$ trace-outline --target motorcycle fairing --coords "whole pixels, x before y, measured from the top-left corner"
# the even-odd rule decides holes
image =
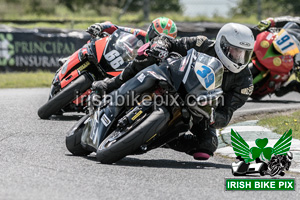
[[[68,77],[64,79],[61,80],[61,85],[60,83],[62,89],[63,88],[66,86],[75,79],[79,76],[79,74],[77,70],[75,70],[69,75],[68,76]]]
[[[202,53],[199,53],[193,49],[188,51],[188,55],[184,58],[179,61],[182,63],[177,63],[177,67],[170,67],[170,73],[174,76],[170,79],[175,80],[175,84],[179,89],[179,81],[184,86],[186,93],[185,100],[189,99],[188,104],[195,101],[199,103],[193,104],[189,104],[188,107],[193,115],[199,117],[204,116],[209,119],[213,111],[211,106],[216,107],[218,103],[218,99],[222,94],[221,86],[223,78],[223,74],[224,70],[223,66],[219,60],[215,58]]]
[[[85,146],[89,146],[96,150],[105,137],[107,132],[108,131],[109,131],[111,126],[114,122],[118,113],[119,109],[113,109],[118,107],[112,107],[108,106],[102,109],[98,109],[88,120],[84,128],[81,140],[82,140],[82,144]]]
[[[102,38],[96,41],[95,44],[96,51],[97,55],[97,59],[98,63],[99,63],[101,59],[105,48],[106,48],[107,44],[108,37],[104,37],[106,38]]]
[[[113,72],[108,72],[106,73],[112,76],[115,77],[122,73],[122,71],[117,71]]]
[[[90,62],[88,61],[84,63],[81,65],[79,65],[82,60],[84,59],[86,54],[89,55],[93,55],[92,51],[96,51],[98,62],[100,61],[105,47],[108,36],[106,37],[105,37],[95,41],[91,41],[86,44],[80,49],[73,53],[67,60],[60,69],[59,72],[59,81],[62,81],[66,76],[72,72],[72,70],[77,71],[73,69],[78,67],[79,71],[80,71],[89,66]],[[95,49],[92,49],[93,44],[94,42]],[[73,75],[73,79],[76,78]]]
[[[140,94],[140,93],[151,89],[155,87],[158,79],[167,80],[163,76],[162,77],[157,70],[154,75],[152,68],[157,65],[153,65],[152,67],[149,67],[142,71],[137,75],[125,83],[117,90],[111,93],[110,94],[111,99],[105,100],[110,104],[100,110],[97,110],[92,117],[90,117],[84,129],[82,137],[82,144],[90,146],[96,150],[100,144],[107,135],[112,131],[110,127],[114,124],[117,117],[122,110],[124,106],[119,106],[118,97],[121,96],[125,96],[130,91],[135,91],[135,94]],[[145,79],[141,82],[137,77],[142,74],[145,74]],[[125,97],[127,105],[132,106],[127,100],[132,100]]]
[[[219,60],[213,57],[207,55],[203,53],[195,52],[197,51],[193,50],[188,54],[190,54],[187,58],[189,60],[184,70],[178,70],[184,72],[184,76],[182,80],[187,93],[192,94],[199,94],[203,91],[213,90],[221,86],[223,77],[223,73],[224,69],[223,66]],[[184,59],[183,62],[187,62]]]
[[[288,55],[284,56],[277,51],[276,50],[273,45],[273,42],[276,37],[276,35],[272,33],[268,32],[262,32],[257,36],[256,41],[254,46],[254,50],[256,57],[257,60],[253,59],[252,61],[257,67],[257,68],[261,69],[261,66],[257,65],[257,61],[258,62],[268,70],[262,70],[260,71],[265,71],[269,70],[274,72],[278,74],[285,74],[289,72],[293,67],[294,64],[292,56]]]
[[[78,54],[81,49],[78,50],[70,56],[66,62],[65,62],[61,68],[61,70],[59,72],[59,79],[61,82],[63,78],[68,74],[69,74],[69,71],[73,69],[73,67],[79,63],[80,63],[80,58],[79,60]]]
[[[82,60],[84,57],[88,52],[88,45],[90,44],[85,44],[82,48],[78,50],[70,56],[60,69],[58,71],[58,80],[56,77],[55,81],[58,82],[64,82],[61,84],[61,88],[63,88],[79,76],[81,71],[82,71],[90,65],[90,63],[91,62],[87,61],[81,64]],[[74,68],[78,68],[76,69],[74,71]]]
[[[286,31],[284,26],[277,35],[276,39],[273,43],[275,49],[283,55],[289,55],[293,56],[299,53],[299,42],[295,36],[288,33],[288,31],[287,29]],[[299,29],[299,27],[297,24],[297,29]]]
[[[139,40],[138,39],[137,37],[132,34],[122,30],[118,29],[109,37],[108,41],[103,54],[105,59],[105,63],[103,63],[103,67],[108,69],[105,71],[120,71],[124,69],[128,64],[130,61],[134,59],[137,54],[137,51],[139,47],[143,45],[143,41]]]

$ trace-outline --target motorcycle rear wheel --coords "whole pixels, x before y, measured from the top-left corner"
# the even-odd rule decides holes
[[[38,116],[42,119],[47,119],[52,115],[58,112],[74,100],[78,94],[78,92],[81,94],[91,87],[93,81],[87,73],[85,73],[80,76],[74,81],[64,88],[57,94],[41,107],[39,108],[38,112]]]
[[[116,162],[128,155],[133,153],[144,144],[152,137],[162,129],[168,121],[170,115],[166,108],[162,107],[150,113],[150,115],[140,119],[140,121],[137,126],[133,126],[125,133],[123,137],[117,138],[113,138],[121,132],[117,130],[113,132],[99,145],[96,156],[97,160],[104,164],[111,164]]]

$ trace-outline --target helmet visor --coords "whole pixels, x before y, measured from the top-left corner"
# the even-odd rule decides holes
[[[153,26],[154,26],[153,23],[148,27],[146,38],[147,41],[145,42],[149,42],[154,38],[159,35],[156,31]]]
[[[239,47],[234,46],[229,43],[223,35],[220,42],[220,44],[221,48],[226,57],[236,64],[241,65],[247,64],[250,60],[252,55],[253,50],[251,49],[247,49]]]

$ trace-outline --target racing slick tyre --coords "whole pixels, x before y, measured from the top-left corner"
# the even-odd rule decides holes
[[[99,146],[97,152],[97,160],[104,164],[110,164],[114,163],[128,155],[133,153],[138,149],[156,134],[165,126],[169,119],[170,115],[166,108],[160,107],[149,115],[145,115],[137,120],[135,125],[134,123],[130,128],[126,129],[125,133],[118,130],[114,131],[107,137],[104,140]],[[122,135],[122,137],[118,136]]]
[[[47,119],[52,115],[58,112],[75,99],[78,94],[81,94],[91,87],[93,81],[87,73],[84,73],[63,89],[46,103],[41,107],[39,108],[38,112],[38,116],[42,119]]]
[[[83,147],[81,144],[81,138],[84,126],[84,122],[88,119],[89,115],[86,115],[80,119],[70,130],[67,136],[66,137],[66,146],[70,153],[71,152],[73,155],[78,156],[86,156],[93,152],[91,151],[89,151],[83,148]]]

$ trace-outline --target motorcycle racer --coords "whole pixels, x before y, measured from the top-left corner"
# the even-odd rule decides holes
[[[300,25],[300,17],[283,16],[281,17],[271,18],[271,17],[264,20],[262,20],[255,26],[251,28],[251,29],[253,33],[255,38],[256,38],[257,35],[262,32],[265,31],[269,30],[271,28],[282,28],[286,23],[291,22],[295,22]]]
[[[171,19],[164,17],[160,17],[153,20],[146,31],[139,29],[130,28],[126,27],[118,26],[108,21],[101,23],[97,23],[93,24],[87,28],[86,32],[87,32],[94,38],[101,35],[104,32],[111,34],[118,29],[120,29],[129,33],[131,33],[139,39],[146,43],[153,39],[155,37],[162,33],[171,37],[176,38],[177,36],[177,29],[176,25]],[[63,58],[59,60],[59,64],[62,65],[67,59],[68,58]]]
[[[232,23],[228,23],[223,26],[218,33],[216,41],[210,40],[206,36],[186,37],[175,40],[165,36],[161,36],[155,43],[155,48],[150,49],[155,54],[159,54],[166,50],[170,52],[177,52],[185,57],[188,50],[192,48],[199,52],[202,52],[219,59],[225,67],[223,78],[222,88],[224,92],[224,104],[219,106],[216,110],[214,119],[212,124],[207,121],[195,119],[193,126],[190,130],[192,134],[185,134],[168,144],[172,149],[186,153],[199,160],[205,160],[212,156],[218,145],[218,140],[216,134],[216,128],[221,128],[227,126],[235,110],[241,107],[247,100],[253,89],[251,73],[246,66],[250,60],[254,44],[254,38],[250,29],[244,25]],[[122,85],[126,81],[133,77],[139,71],[152,64],[158,60],[150,56],[144,54],[140,54],[126,67],[122,74],[117,77],[93,83],[93,89],[101,91],[106,90],[108,93]]]
[[[124,68],[123,72],[118,76],[111,79],[106,79],[102,81],[98,81],[93,83],[93,88],[98,90],[101,93],[106,92],[108,93],[118,88],[125,82],[136,75],[138,72],[152,64],[158,61],[157,57],[160,55],[166,54],[167,50],[163,44],[159,44],[155,43],[156,46],[151,47],[152,56],[149,56],[143,53],[150,49],[150,41],[152,40],[161,34],[163,34],[171,38],[176,38],[177,34],[177,28],[175,23],[171,19],[164,17],[160,17],[155,19],[154,19],[148,28],[145,36],[145,40],[146,44],[139,49],[138,56]]]
[[[283,17],[269,18],[259,21],[258,25],[252,28],[251,29],[255,37],[260,33],[264,31],[268,31],[271,28],[281,28],[289,22],[294,22],[300,25],[300,17],[282,16]],[[295,91],[300,93],[300,84],[297,80],[293,80],[285,86],[281,87],[277,90],[275,91],[275,95],[279,97],[283,96],[288,93],[292,91]],[[300,57],[299,52],[294,58],[294,68],[290,73],[296,72],[295,73],[295,74],[298,80],[300,77]],[[299,37],[295,38],[300,41],[300,35],[299,33]],[[299,32],[300,34],[300,29]]]

